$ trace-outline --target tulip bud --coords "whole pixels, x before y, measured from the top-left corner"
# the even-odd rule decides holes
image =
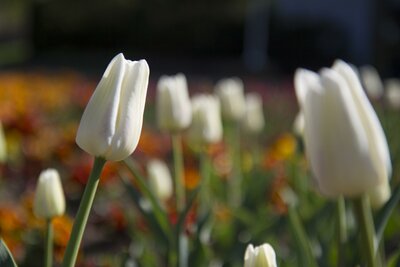
[[[171,175],[167,165],[163,162],[157,159],[153,159],[148,162],[147,166],[147,170],[150,187],[158,198],[163,201],[167,200],[172,196],[173,192],[173,188]]]
[[[192,116],[191,111],[191,105],[188,93],[188,88],[185,76],[182,74],[178,74],[174,76],[162,76],[159,80],[157,86],[156,106],[157,122],[160,129],[164,131],[171,132],[180,131],[188,127],[191,121]]]
[[[293,124],[293,131],[297,136],[302,138],[304,134],[304,116],[302,112],[300,111],[296,116],[295,120]]]
[[[385,82],[385,98],[390,107],[394,109],[399,109],[400,107],[400,80],[398,79],[393,78],[386,81]]]
[[[305,120],[305,126],[304,139],[307,156],[310,162],[311,168],[321,190],[325,195],[333,197],[341,195],[352,197],[361,195],[387,180],[391,172],[391,165],[388,147],[384,133],[377,116],[363,90],[357,75],[349,65],[342,61],[336,61],[332,69],[324,69],[318,74],[305,70],[297,70],[295,77],[295,84],[296,92]]]
[[[259,94],[253,93],[248,93],[245,98],[245,110],[244,115],[242,118],[242,127],[244,131],[250,134],[259,134],[263,129],[265,125],[264,115],[263,108],[263,103],[261,98]]]
[[[245,110],[245,104],[244,89],[243,82],[238,78],[227,78],[229,79],[224,79],[218,82],[215,90],[219,98],[221,103],[222,115],[223,118],[229,121],[239,121],[244,114]]]
[[[252,244],[248,245],[248,246],[245,253],[244,260],[244,267],[277,267],[276,258],[275,252],[271,245],[267,243],[266,243],[262,245],[255,248],[254,248]]]
[[[143,123],[143,116],[149,76],[149,68],[145,60],[135,61],[125,60],[123,54],[118,54],[111,62],[108,66],[102,78],[85,109],[78,130],[76,140],[77,144],[84,150],[90,154],[97,157],[101,157],[111,161],[119,161],[124,159],[130,155],[135,149],[138,143]]]
[[[41,218],[50,219],[56,216],[64,215],[65,209],[65,199],[60,179],[59,174],[56,169],[49,169],[42,171],[39,177],[36,189],[33,208],[34,213],[36,217]]]
[[[0,122],[0,162],[3,163],[7,160],[7,148],[6,141],[2,124]]]
[[[211,95],[197,95],[192,98],[192,123],[188,130],[188,138],[191,143],[195,145],[201,145],[215,143],[219,142],[222,138],[222,124],[220,110],[220,104],[217,98]]]
[[[360,68],[360,75],[366,92],[368,96],[372,99],[378,99],[382,97],[384,92],[383,89],[383,84],[379,74],[377,70],[372,66],[367,65]]]

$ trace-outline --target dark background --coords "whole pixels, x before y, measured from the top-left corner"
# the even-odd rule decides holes
[[[56,67],[71,67],[89,71],[101,70],[117,52],[122,52],[130,59],[146,58],[156,72],[166,72],[171,73],[179,71],[212,75],[221,75],[234,73],[267,74],[291,74],[296,67],[318,69],[323,66],[330,66],[335,58],[340,58],[359,66],[366,64],[373,64],[384,77],[398,76],[400,71],[400,1],[392,0],[375,1],[371,0],[226,0],[104,0],[100,1],[56,0],[0,0],[0,65],[7,68],[39,66]]]

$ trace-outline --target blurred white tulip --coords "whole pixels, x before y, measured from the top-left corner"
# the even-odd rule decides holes
[[[145,60],[135,61],[126,60],[122,54],[118,54],[109,64],[103,76],[85,109],[77,132],[76,143],[84,150],[90,154],[97,157],[102,157],[107,160],[118,161],[122,160],[129,156],[135,149],[138,143],[143,123],[143,118],[149,75],[149,68]]]
[[[172,196],[173,192],[173,187],[171,175],[170,171],[167,165],[163,161],[156,159],[151,159],[147,164],[147,171],[149,182],[150,187],[158,198],[162,201],[166,201]]]
[[[367,98],[356,73],[347,63],[338,60],[331,69],[322,69],[319,74],[303,69],[297,70],[295,76],[295,89],[305,120],[304,137],[306,153],[313,173],[323,194],[334,198],[340,195],[353,197],[358,196],[386,182],[391,173],[391,165],[388,146],[382,127],[375,112]]]
[[[245,111],[245,107],[244,86],[242,81],[238,78],[226,78],[228,79],[223,79],[218,82],[215,87],[215,91],[218,96],[220,100],[221,104],[222,115],[223,119],[230,121],[239,121],[243,116]]]
[[[394,109],[399,109],[400,107],[400,79],[392,78],[385,81],[385,98],[390,107]]]
[[[293,132],[299,137],[303,138],[304,132],[304,124],[305,124],[304,120],[304,116],[302,111],[300,111],[296,116],[293,125]]]
[[[178,74],[174,76],[162,76],[159,80],[157,85],[156,106],[157,124],[162,131],[171,132],[180,131],[188,127],[192,119],[191,108],[191,103],[189,98],[187,82],[185,76],[182,74]]]
[[[275,251],[271,245],[267,243],[263,244],[254,248],[252,244],[249,244],[245,252],[244,261],[244,267],[277,267]]]
[[[387,183],[383,183],[369,191],[368,194],[370,201],[370,202],[372,209],[377,210],[381,208],[390,199],[391,195],[391,189],[389,183],[389,181],[385,182]]]
[[[59,174],[56,169],[48,169],[41,172],[37,183],[34,201],[33,209],[35,216],[39,218],[50,219],[56,216],[64,215],[65,209],[65,199]]]
[[[244,131],[245,132],[251,134],[258,134],[264,129],[265,123],[262,99],[260,95],[256,93],[248,93],[245,97],[245,111],[241,121],[241,125]]]
[[[360,76],[366,92],[368,96],[372,99],[379,99],[383,96],[384,92],[383,84],[380,76],[378,72],[375,67],[369,65],[365,65],[360,68]]]
[[[219,99],[212,95],[202,94],[193,96],[192,100],[192,122],[188,130],[188,138],[190,142],[194,145],[202,145],[215,143],[219,142],[222,138],[222,133],[223,135],[220,107]]]

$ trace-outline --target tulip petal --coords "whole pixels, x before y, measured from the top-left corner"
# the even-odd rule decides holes
[[[137,146],[141,132],[143,123],[143,116],[147,91],[149,72],[149,68],[146,60],[132,61],[127,60],[124,77],[122,84],[118,114],[118,117],[115,124],[116,131],[113,137],[109,151],[106,152],[106,158],[110,160],[117,161],[124,159],[126,156],[131,154]]]
[[[314,72],[304,69],[300,68],[296,70],[294,79],[295,89],[296,95],[299,102],[299,104],[303,109],[305,99],[307,92],[311,89],[318,90],[319,83],[320,83],[318,74]]]
[[[348,196],[360,194],[378,183],[376,177],[368,152],[368,141],[362,125],[358,118],[357,111],[345,80],[335,71],[327,69],[321,71],[321,87],[317,90],[310,90],[306,93],[304,105],[305,119],[305,142],[311,162],[311,166],[319,184],[321,191],[328,196],[336,196],[343,194]]]
[[[78,130],[76,140],[77,144],[84,150],[96,156],[104,155],[109,148],[112,138],[116,131],[115,126],[117,121],[119,101],[120,101],[121,87],[123,80],[123,74],[125,70],[124,58],[122,54],[118,54],[110,63],[104,73],[102,78],[88,103],[82,117]]]
[[[337,71],[345,79],[349,86],[350,92],[355,103],[356,108],[368,138],[369,152],[373,159],[372,162],[376,171],[378,172],[380,181],[382,182],[390,177],[392,166],[391,168],[390,154],[386,138],[378,117],[374,110],[365,93],[359,80],[357,75],[350,66],[341,60],[337,60],[334,64],[333,69]]]

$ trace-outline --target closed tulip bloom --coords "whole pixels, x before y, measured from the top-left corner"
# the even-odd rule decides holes
[[[150,186],[155,194],[160,200],[164,201],[168,199],[172,196],[173,192],[173,188],[171,175],[167,165],[163,162],[157,159],[153,159],[148,162],[147,166],[147,170],[149,182]]]
[[[156,106],[157,122],[159,127],[162,131],[171,132],[181,131],[189,126],[192,117],[191,110],[191,105],[188,92],[187,80],[183,74],[178,74],[174,76],[162,76],[159,80],[157,85]]]
[[[224,79],[220,81],[216,84],[216,88],[215,90],[220,100],[221,104],[222,117],[229,121],[239,121],[244,114],[245,110],[245,104],[244,89],[243,82],[238,78],[227,78],[229,79]]]
[[[266,243],[262,245],[254,248],[252,244],[248,245],[248,246],[245,253],[244,260],[244,267],[277,267],[276,258],[275,252],[271,245],[267,243]]]
[[[328,196],[335,197],[341,195],[351,197],[358,196],[387,181],[391,171],[391,164],[387,142],[381,125],[361,85],[357,75],[349,65],[342,61],[336,61],[332,69],[323,69],[319,74],[303,69],[296,70],[295,83],[296,92],[305,120],[305,126],[304,139],[307,156],[310,162],[311,168],[322,193]]]
[[[59,174],[56,169],[48,169],[41,172],[37,183],[34,201],[33,210],[36,217],[41,218],[50,219],[56,216],[64,215],[65,209],[65,199]]]
[[[211,95],[200,94],[202,95],[197,95],[192,98],[192,122],[188,130],[188,137],[190,142],[195,145],[199,145],[210,144],[219,142],[222,138],[222,124],[220,110],[220,104],[217,98]]]
[[[366,92],[368,96],[372,99],[378,99],[382,97],[384,92],[383,85],[382,81],[378,72],[373,66],[367,65],[360,68],[360,75]]]
[[[242,118],[242,127],[245,132],[252,134],[257,134],[261,132],[265,126],[265,122],[263,108],[263,103],[261,98],[259,94],[253,93],[248,93],[245,98],[245,110],[244,115]]]
[[[395,109],[399,109],[400,107],[400,79],[393,78],[386,81],[385,82],[385,97],[387,102],[391,108]]]
[[[143,118],[149,75],[149,68],[145,60],[135,61],[126,60],[122,54],[118,54],[111,62],[108,66],[94,93],[90,99],[83,114],[78,130],[76,140],[77,144],[84,150],[93,156],[100,157],[112,161],[119,161],[124,159],[130,155],[135,149],[138,143],[143,123]]]

